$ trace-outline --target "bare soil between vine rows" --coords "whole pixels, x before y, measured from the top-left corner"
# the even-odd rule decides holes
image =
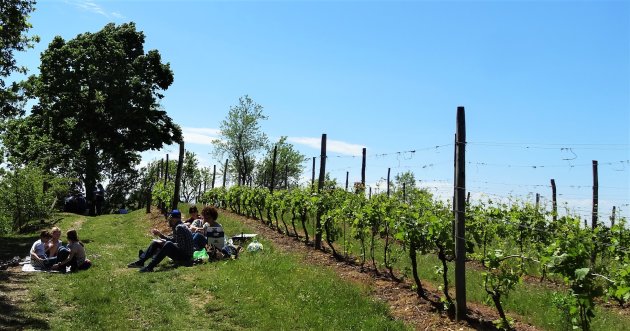
[[[412,288],[412,283],[408,281],[399,282],[382,273],[378,273],[374,270],[351,263],[337,260],[328,250],[316,250],[312,246],[306,245],[303,239],[298,240],[280,233],[257,220],[238,215],[225,210],[220,210],[223,214],[242,222],[266,239],[272,242],[279,251],[296,254],[301,257],[304,263],[330,268],[344,280],[356,283],[370,289],[370,295],[388,305],[394,318],[403,321],[417,330],[491,330],[495,329],[492,321],[498,319],[498,315],[493,308],[483,305],[468,302],[469,313],[466,321],[457,322],[445,312],[435,308],[434,304],[419,297]],[[531,325],[519,322],[519,316],[509,315],[516,321],[514,325],[515,330],[540,330]],[[439,297],[438,290],[423,282],[425,289],[429,291],[429,297]]]

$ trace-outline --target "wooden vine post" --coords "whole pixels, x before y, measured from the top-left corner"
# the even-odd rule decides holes
[[[183,165],[185,152],[183,138],[179,145],[179,153],[175,183],[174,195],[172,201],[171,206],[171,210],[176,209],[179,202],[181,183]]]
[[[223,188],[227,187],[226,186],[226,183],[228,167],[228,163],[229,159],[226,159],[225,164],[224,170],[223,173]]]
[[[275,181],[276,166],[277,154],[277,145],[274,146],[273,155],[272,164],[271,181],[269,189],[271,194],[273,194],[274,187]]]
[[[166,159],[164,173],[164,185],[166,186],[168,180],[169,174],[169,154],[166,154]]]
[[[318,195],[320,195],[322,190],[324,186],[325,178],[326,154],[326,142],[327,138],[326,134],[322,134],[321,146],[320,165],[319,179],[318,188]],[[322,212],[318,207],[316,220],[315,243],[315,249],[321,249],[322,231],[321,220]]]
[[[366,160],[366,148],[363,148],[362,151],[362,158],[361,177],[361,182],[363,189],[364,191],[365,189],[365,184],[366,180],[365,178]],[[371,194],[370,195],[371,197]]]
[[[311,191],[314,191],[314,185],[315,173],[315,169],[316,157],[313,157],[312,160],[312,174],[311,187]]]
[[[388,168],[387,177],[387,197],[390,197],[390,178],[391,168]]]
[[[556,222],[557,220],[557,197],[556,184],[554,179],[551,179],[552,197],[552,218],[553,222]]]
[[[465,181],[465,147],[466,143],[465,120],[465,112],[464,107],[457,107],[456,149],[455,174],[455,186],[456,192],[454,205],[456,209],[455,218],[455,279],[456,301],[456,320],[460,321],[465,319],[467,313],[466,300],[466,285],[465,270],[466,266],[465,262],[466,256],[465,227],[465,196],[466,192]]]
[[[597,159],[592,161],[593,177],[593,196],[592,213],[591,228],[593,232],[593,237],[598,221],[598,163]],[[597,252],[597,242],[594,242],[595,245],[591,255],[591,266],[592,268],[595,264]]]
[[[216,171],[216,163],[213,167],[213,172],[211,188],[214,189],[215,185]]]

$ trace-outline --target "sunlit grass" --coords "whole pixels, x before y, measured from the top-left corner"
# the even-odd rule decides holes
[[[242,253],[239,259],[209,263],[192,267],[173,268],[167,261],[162,262],[154,273],[141,274],[137,269],[126,269],[126,264],[137,258],[138,249],[146,247],[150,240],[149,227],[142,210],[125,215],[110,215],[87,219],[79,225],[79,236],[86,244],[87,255],[95,264],[90,270],[66,275],[42,273],[35,274],[28,285],[30,300],[26,308],[29,313],[46,320],[50,329],[105,329],[109,330],[130,329],[145,329],[170,330],[176,329],[259,330],[325,329],[346,330],[350,329],[393,330],[407,329],[403,324],[392,319],[385,304],[373,301],[367,293],[368,289],[343,281],[328,269],[302,264],[298,257],[276,251],[272,243],[262,240],[266,250],[258,253]],[[221,216],[219,220],[228,234],[251,231],[237,221]],[[73,224],[77,225],[76,218],[70,217],[59,224],[64,232]]]

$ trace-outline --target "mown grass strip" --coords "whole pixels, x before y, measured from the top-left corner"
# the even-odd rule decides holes
[[[138,249],[145,248],[151,238],[149,234],[149,224],[141,210],[125,215],[110,215],[87,219],[80,224],[79,237],[85,242],[89,258],[93,260],[94,266],[88,271],[65,275],[41,273],[34,274],[28,284],[31,300],[26,308],[29,313],[47,321],[50,329],[148,329],[167,330],[178,329],[261,330],[325,329],[348,330],[357,329],[400,330],[408,328],[399,321],[394,321],[383,303],[373,301],[367,294],[367,289],[343,281],[329,270],[300,263],[298,257],[276,251],[272,244],[263,240],[265,250],[256,254],[244,252],[238,260],[209,263],[192,267],[172,268],[164,261],[155,273],[141,274],[135,269],[127,269],[126,264],[136,259]],[[235,220],[219,217],[228,234],[251,231]],[[64,232],[77,220],[74,216],[61,220],[60,226]]]

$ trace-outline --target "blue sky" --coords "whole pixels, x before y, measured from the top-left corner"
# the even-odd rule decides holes
[[[209,141],[217,136],[220,122],[245,93],[262,105],[268,118],[261,126],[273,141],[284,135],[307,157],[318,156],[321,133],[327,133],[329,157],[327,168],[343,184],[348,170],[351,182],[360,181],[361,147],[367,147],[367,182],[375,188],[391,167],[392,174],[412,170],[421,184],[442,196],[451,195],[453,176],[453,141],[457,105],[466,107],[467,137],[467,186],[474,198],[541,195],[545,202],[551,198],[550,178],[556,179],[560,202],[589,219],[592,194],[592,160],[599,160],[600,214],[607,218],[613,205],[629,216],[630,186],[630,6],[629,2],[581,1],[399,1],[95,1],[40,1],[31,18],[34,33],[42,38],[36,48],[17,57],[36,74],[40,54],[56,34],[70,40],[79,33],[99,31],[108,22],[122,23],[132,21],[146,34],[145,50],[157,49],[174,70],[175,80],[162,103],[169,114],[184,130],[187,149],[195,151],[205,166],[219,164],[212,156]],[[143,154],[147,161],[178,153],[175,146]],[[305,178],[310,178],[311,161],[305,163]]]

